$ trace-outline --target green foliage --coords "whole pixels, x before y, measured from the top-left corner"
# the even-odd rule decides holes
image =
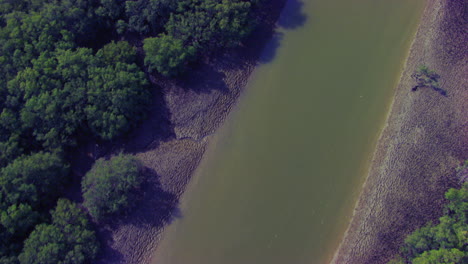
[[[21,237],[26,235],[31,227],[38,221],[39,216],[37,212],[33,211],[31,206],[27,204],[23,204],[17,205],[15,204],[10,206],[7,210],[1,212],[0,219],[1,226],[6,230],[1,233],[10,237],[16,236],[17,237]]]
[[[438,264],[442,263],[447,264],[456,264],[463,263],[462,260],[467,260],[468,254],[459,250],[455,248],[450,249],[440,248],[442,249],[426,251],[419,256],[412,260],[412,264]]]
[[[461,189],[451,189],[445,193],[446,198],[449,202],[446,207],[446,214],[440,218],[437,225],[430,223],[414,232],[407,237],[401,251],[401,255],[407,263],[423,263],[427,264],[436,263],[468,263],[468,182],[465,182]]]
[[[9,259],[13,257],[14,259],[21,249],[21,245],[15,241],[21,241],[28,236],[28,235],[39,221],[39,213],[33,210],[31,206],[27,204],[18,204],[20,205],[13,204],[5,210],[0,210],[0,258],[5,257]],[[0,263],[3,263],[1,259]]]
[[[116,21],[122,14],[124,9],[122,5],[118,1],[112,0],[99,0],[100,4],[96,9],[96,15],[99,16],[100,23],[104,22],[101,20],[112,23],[112,21]]]
[[[18,257],[21,264],[33,264],[37,263],[46,264],[65,264],[71,263],[75,264],[88,263],[95,258],[98,251],[98,244],[95,237],[95,233],[91,230],[87,219],[85,213],[74,204],[65,199],[60,199],[57,204],[56,208],[51,212],[52,220],[52,224],[42,224],[38,225],[25,242],[22,253]]]
[[[110,66],[118,62],[121,63],[132,64],[136,62],[136,49],[127,42],[125,41],[120,41],[116,42],[112,41],[111,43],[107,44],[100,49],[96,54],[96,55],[100,60],[103,65]]]
[[[84,116],[83,109],[86,102],[86,86],[88,79],[88,67],[94,60],[91,50],[82,48],[75,51],[69,50],[59,50],[52,54],[42,54],[38,59],[33,61],[33,67],[19,72],[17,76],[8,83],[10,104],[11,108],[17,109],[24,133],[32,132],[32,136],[45,148],[51,150],[75,143],[70,137],[82,123]]]
[[[171,36],[165,35],[160,35],[159,37],[153,38],[148,38],[144,40],[145,60],[145,64],[151,72],[156,70],[164,76],[174,76],[181,72],[188,61],[189,62],[195,56],[195,48],[191,46],[185,47],[182,40],[176,39]]]
[[[57,192],[60,188],[64,178],[68,172],[68,166],[65,165],[60,157],[54,154],[42,152],[19,158],[5,167],[0,172],[0,209],[4,210],[11,205],[23,203],[27,203],[33,206],[37,206],[41,203],[46,203],[57,196]]]
[[[402,258],[398,256],[398,257],[395,258],[389,261],[387,264],[406,264],[404,260],[403,258],[402,260]]]
[[[207,0],[186,0],[184,1],[178,1],[176,7],[166,4],[168,10],[174,9],[164,26],[167,33],[164,33],[155,38],[148,38],[144,40],[145,60],[145,64],[151,72],[155,70],[165,76],[174,76],[182,72],[186,64],[202,53],[207,53],[215,51],[221,48],[235,46],[250,32],[252,23],[250,19],[251,3],[247,1]],[[131,5],[132,9],[143,1],[136,2],[127,2],[127,11]],[[143,27],[133,26],[137,31],[144,32],[148,31],[147,27]],[[167,17],[166,12],[160,16]],[[144,19],[138,16],[134,19]],[[138,25],[145,25],[141,21]]]
[[[53,201],[59,195],[58,190],[62,188],[61,184],[68,172],[68,167],[66,167],[60,157],[54,154],[41,152],[18,158],[0,170],[0,258],[10,259],[14,259],[21,249],[21,245],[19,242],[26,238],[29,233],[40,220],[40,210]]]
[[[4,0],[0,1],[0,13],[2,14],[6,14],[10,13],[14,11],[36,11],[46,3],[50,2],[52,1],[46,0]]]
[[[250,31],[252,19],[251,10],[258,0],[129,0],[125,1],[103,0],[0,0],[0,263],[88,263],[95,254],[93,236],[81,211],[70,202],[61,200],[52,215],[53,221],[49,223],[48,211],[58,198],[69,171],[67,163],[63,159],[76,144],[78,135],[99,140],[112,140],[133,128],[145,115],[145,110],[150,102],[149,81],[144,72],[148,69],[166,76],[174,76],[184,71],[188,63],[219,49],[236,45]],[[120,155],[108,161],[99,160],[83,181],[85,204],[96,220],[129,208],[134,200],[133,190],[141,184],[138,161],[128,156]]]
[[[178,1],[178,6],[177,11],[173,13],[165,27],[169,35],[182,40],[186,46],[193,46],[198,50],[209,51],[227,46],[232,46],[236,44],[249,33],[250,29],[249,13],[251,5],[250,2],[246,2],[238,0],[186,0],[182,1]]]
[[[131,32],[134,32],[145,35],[152,33],[160,32],[169,18],[171,12],[173,12],[177,5],[177,1],[169,0],[139,0],[135,1],[125,1],[125,12],[127,19],[128,30]]]
[[[74,50],[58,50],[53,53],[44,53],[37,59],[33,61],[33,67],[19,72],[15,78],[8,83],[9,96],[7,102],[8,109],[0,114],[0,122],[4,125],[4,129],[13,133],[22,132],[24,138],[29,134],[45,149],[52,150],[75,144],[74,135],[79,128],[87,124],[92,132],[104,139],[111,139],[126,131],[142,118],[144,107],[149,103],[146,78],[142,71],[133,63],[128,63],[135,61],[135,50],[124,42],[107,44],[95,57],[90,49],[82,48]],[[17,120],[21,121],[21,127],[17,126]]]
[[[425,67],[424,65],[419,67],[415,75],[414,75],[418,81],[418,85],[423,86],[440,88],[438,81],[439,76],[435,71],[431,70],[426,66]]]
[[[90,214],[95,220],[99,221],[111,215],[122,212],[130,207],[134,201],[134,192],[141,184],[143,179],[140,172],[140,163],[134,156],[128,155],[120,154],[108,160],[102,159],[97,160],[92,169],[87,173],[82,182],[82,188],[84,200],[84,205],[88,210]]]

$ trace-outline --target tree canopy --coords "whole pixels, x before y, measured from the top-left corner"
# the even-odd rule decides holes
[[[196,49],[193,46],[185,47],[182,40],[164,34],[155,38],[148,38],[144,40],[144,49],[146,54],[145,59],[145,65],[148,67],[149,71],[156,71],[165,76],[174,76],[183,71],[186,64],[188,62],[194,58]]]
[[[57,154],[39,152],[28,156],[23,156],[15,160],[0,170],[0,260],[13,257],[18,253],[22,246],[15,241],[21,241],[26,238],[35,225],[40,221],[42,209],[55,200],[59,194],[56,190],[60,190],[68,171],[68,166],[64,164],[61,158]]]
[[[71,263],[75,264],[88,263],[96,257],[99,247],[94,233],[91,229],[85,213],[73,203],[65,199],[59,199],[56,208],[51,212],[52,220],[52,224],[39,224],[24,243],[24,247],[18,258],[21,264],[34,264],[38,263],[45,264],[67,264]]]
[[[455,264],[468,262],[468,182],[465,182],[461,189],[451,189],[445,193],[445,197],[449,202],[445,209],[445,215],[440,218],[438,224],[429,223],[425,226],[415,231],[406,238],[404,244],[401,249],[401,258],[392,263],[436,264],[440,263]]]
[[[88,209],[91,216],[98,221],[103,219],[111,215],[120,213],[129,208],[134,201],[134,191],[140,187],[143,179],[140,170],[141,165],[137,159],[131,155],[120,154],[108,160],[102,159],[97,160],[92,169],[86,175],[83,179],[82,186],[84,201],[84,206]]]
[[[151,75],[160,75],[172,78],[184,73],[192,63],[224,48],[237,45],[249,33],[254,22],[253,9],[258,4],[257,0],[50,0],[0,0],[0,263],[88,263],[95,251],[84,246],[93,239],[78,237],[78,230],[90,238],[84,212],[69,201],[60,200],[52,216],[62,211],[64,219],[82,219],[74,224],[61,223],[48,213],[69,183],[71,151],[83,140],[110,141],[123,136],[145,118],[146,110],[151,103],[151,90],[158,87]],[[93,218],[98,219],[120,212],[132,205],[133,191],[141,182],[138,162],[130,156],[120,155],[110,160],[99,160],[83,181],[85,206]]]

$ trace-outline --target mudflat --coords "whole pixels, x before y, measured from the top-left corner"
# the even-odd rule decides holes
[[[430,220],[436,221],[441,214],[444,201],[444,193],[448,188],[457,186],[459,182],[455,175],[455,169],[461,161],[468,158],[468,98],[466,36],[466,0],[428,0],[422,19],[394,97],[393,103],[384,129],[379,140],[367,178],[347,231],[331,263],[337,264],[346,263],[373,264],[386,263],[396,254],[406,235]],[[439,74],[441,87],[447,92],[446,97],[429,88],[425,88],[411,91],[416,82],[410,77],[420,65],[425,65]]]
[[[153,94],[153,104],[149,110],[148,119],[124,139],[102,146],[90,144],[77,151],[77,156],[84,157],[89,153],[94,153],[94,159],[121,151],[133,153],[141,160],[146,168],[147,181],[140,191],[142,199],[130,214],[115,220],[112,224],[99,227],[99,237],[105,247],[96,263],[123,263],[127,264],[148,263],[159,242],[163,229],[178,214],[177,207],[179,197],[183,192],[193,172],[201,160],[211,134],[220,126],[246,85],[250,75],[259,62],[259,56],[268,40],[272,37],[277,20],[286,0],[272,0],[255,13],[261,22],[253,33],[240,47],[228,50],[223,54],[219,54],[212,59],[201,62],[197,65],[184,77],[176,80],[161,79],[151,76],[152,83],[162,87],[156,87]],[[85,160],[74,165],[79,168],[75,173],[82,174],[85,169]]]

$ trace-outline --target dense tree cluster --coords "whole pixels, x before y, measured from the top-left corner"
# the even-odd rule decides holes
[[[0,170],[0,263],[9,259],[14,259],[21,249],[21,245],[17,243],[26,237],[30,231],[31,232],[35,225],[48,216],[44,210],[51,203],[60,195],[57,191],[62,186],[64,179],[68,172],[68,168],[56,154],[46,153],[41,152],[18,158]]]
[[[117,214],[130,207],[134,199],[135,192],[140,186],[143,179],[140,172],[141,166],[136,158],[130,155],[121,154],[108,160],[102,159],[97,160],[92,169],[86,175],[83,179],[82,186],[84,201],[84,205],[94,219],[99,221],[106,217]]]
[[[41,224],[36,227],[24,244],[23,252],[18,256],[20,264],[58,264],[81,263],[89,263],[97,255],[99,247],[94,232],[90,227],[85,213],[73,203],[65,199],[59,199],[56,207],[51,213],[52,219],[51,224]]]
[[[401,250],[401,256],[390,263],[397,264],[411,263],[418,264],[434,264],[445,263],[449,264],[468,263],[468,182],[465,182],[461,189],[451,189],[444,195],[449,202],[445,209],[445,215],[440,218],[438,224],[429,223],[425,226],[415,231],[407,237]]]
[[[0,263],[86,263],[95,255],[94,236],[86,222],[86,216],[76,205],[61,199],[50,217],[49,212],[61,195],[60,191],[68,183],[69,171],[66,155],[77,143],[79,137],[100,140],[112,140],[133,128],[145,115],[145,110],[150,102],[148,74],[158,74],[172,77],[185,71],[188,63],[222,48],[236,45],[251,29],[253,19],[252,10],[258,0],[48,0],[0,0]],[[119,212],[131,204],[132,190],[140,184],[139,166],[134,158],[119,156],[108,161],[100,160],[82,182],[86,207],[93,218],[98,219]],[[54,216],[61,214],[66,223]]]
[[[252,27],[252,20],[250,16],[251,6],[251,1],[231,0],[184,0],[182,1],[177,1],[177,5],[173,4],[166,4],[169,11],[172,6],[172,11],[161,14],[167,16],[160,20],[165,22],[164,29],[157,37],[145,40],[144,49],[146,53],[145,63],[151,72],[155,70],[166,76],[170,76],[177,75],[183,69],[184,65],[198,56],[214,51],[223,47],[235,46],[239,41],[249,33]],[[163,26],[159,25],[159,29]]]

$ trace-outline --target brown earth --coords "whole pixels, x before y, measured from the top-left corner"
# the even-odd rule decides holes
[[[385,263],[396,254],[406,235],[430,220],[436,221],[441,215],[444,202],[444,192],[450,187],[458,186],[459,182],[455,175],[455,169],[461,161],[468,158],[468,126],[467,51],[467,0],[428,0],[422,19],[394,97],[394,101],[385,127],[379,140],[368,175],[348,229],[340,246],[336,252],[332,264],[374,264]],[[440,85],[448,94],[444,96],[430,88],[422,88],[412,92],[411,88],[417,83],[410,77],[420,65],[426,65],[440,75]]]
[[[210,137],[222,123],[233,106],[248,81],[250,75],[257,65],[261,63],[260,55],[265,45],[273,36],[278,18],[286,0],[271,0],[266,2],[262,9],[255,12],[261,22],[251,36],[239,47],[205,60],[197,65],[193,65],[188,74],[176,80],[170,80],[154,76],[150,78],[154,85],[153,100],[148,119],[124,139],[108,143],[90,143],[81,147],[74,154],[72,167],[76,175],[77,187],[79,179],[89,168],[95,159],[105,156],[110,156],[121,151],[135,154],[142,162],[146,168],[147,180],[139,192],[142,199],[128,215],[115,218],[107,224],[98,225],[98,235],[103,245],[103,249],[97,263],[127,264],[148,263],[157,246],[164,228],[171,220],[180,216],[177,206],[179,197],[183,192],[193,172],[200,162]],[[75,200],[79,200],[79,190],[75,190]]]

